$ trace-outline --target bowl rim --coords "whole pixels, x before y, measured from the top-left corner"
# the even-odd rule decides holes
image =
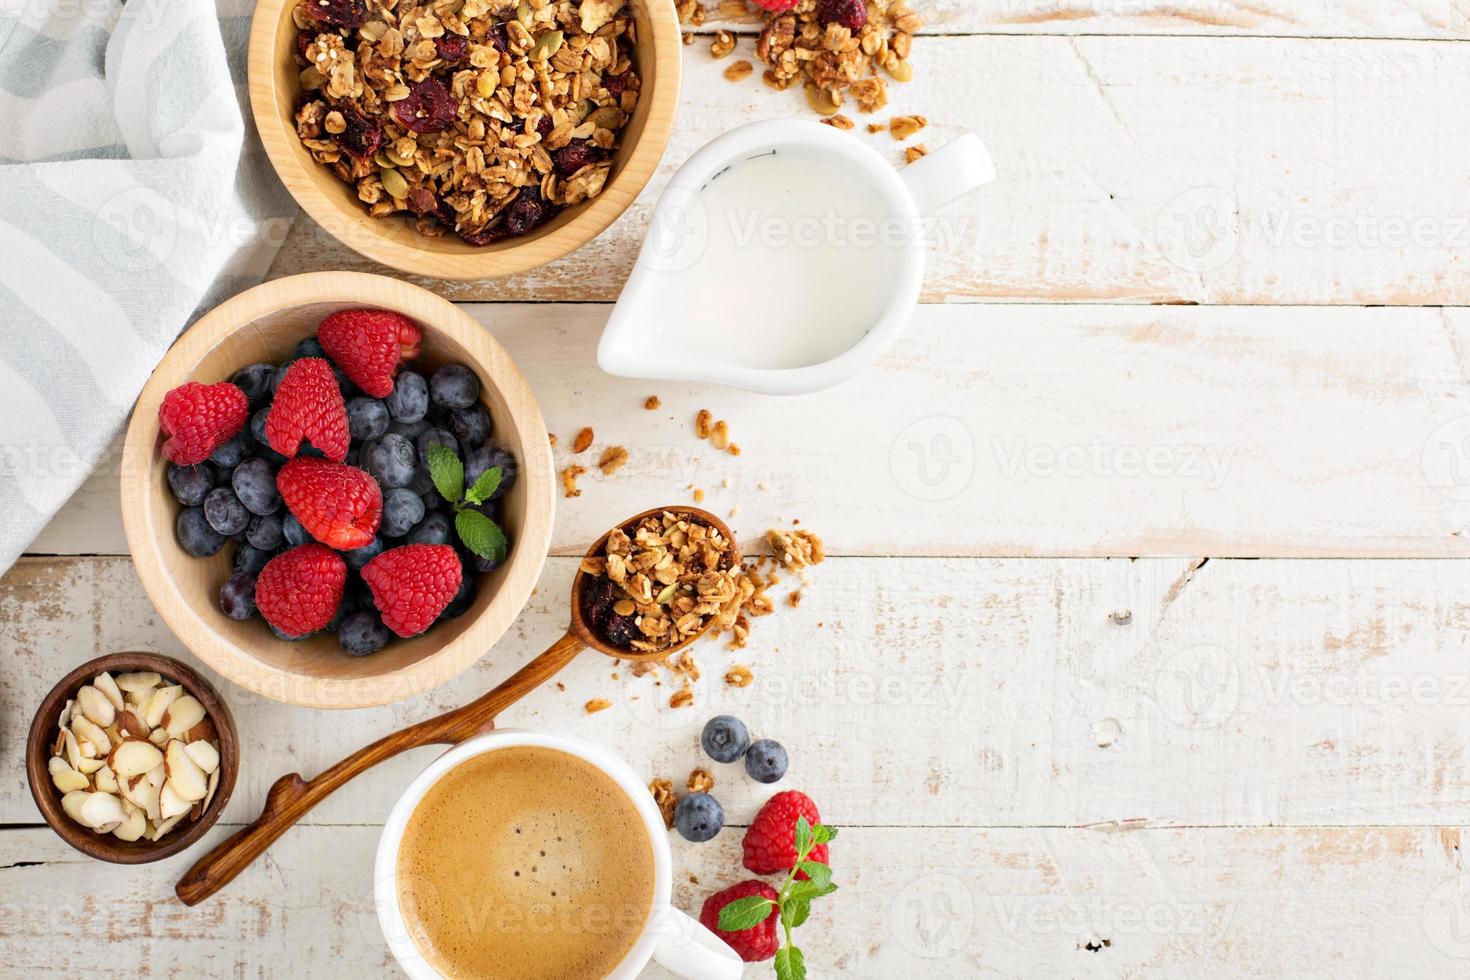
[[[254,9],[248,42],[247,87],[256,132],[279,179],[303,211],[338,242],[361,255],[404,272],[450,280],[465,280],[512,275],[555,261],[593,240],[627,210],[650,180],[668,146],[681,86],[683,47],[675,0],[637,0],[647,7],[652,30],[651,44],[654,55],[654,84],[647,92],[651,101],[643,129],[620,168],[597,197],[581,204],[566,224],[527,240],[525,249],[514,244],[497,249],[476,249],[466,244],[464,252],[442,253],[391,240],[370,226],[352,222],[349,227],[373,229],[367,233],[348,234],[337,207],[313,186],[313,179],[292,146],[300,142],[293,129],[288,132],[275,112],[278,99],[275,66],[281,54],[274,41],[278,23],[296,0],[259,0]],[[377,221],[364,212],[363,221]]]
[[[26,768],[30,792],[47,825],[67,844],[87,856],[112,863],[129,865],[148,863],[172,856],[194,844],[220,819],[232,796],[239,768],[239,739],[232,712],[213,685],[193,668],[172,657],[144,651],[123,651],[97,657],[69,671],[52,686],[37,708],[27,733]],[[100,672],[127,672],[123,670],[151,670],[178,683],[203,703],[219,737],[220,779],[212,802],[190,826],[145,848],[94,832],[72,821],[60,807],[60,797],[50,778],[48,767],[50,737],[65,701]]]
[[[140,583],[171,631],[203,662],[236,685],[271,700],[305,707],[338,709],[380,706],[431,690],[463,671],[492,648],[523,610],[538,581],[550,549],[555,503],[553,462],[544,418],[529,386],[508,353],[484,326],[455,304],[408,282],[368,273],[334,272],[298,275],[270,281],[244,291],[212,309],[180,336],[155,368],[136,403],[125,436],[121,460],[121,500],[125,533]],[[527,487],[525,515],[497,592],[486,609],[455,638],[411,664],[378,675],[353,679],[314,676],[262,663],[246,649],[221,637],[180,591],[164,562],[159,541],[171,539],[173,529],[156,527],[148,500],[158,443],[157,408],[166,392],[192,378],[197,363],[223,340],[262,317],[290,308],[319,303],[339,303],[401,311],[430,331],[450,329],[455,341],[468,349],[473,366],[510,403],[521,406],[513,419],[497,421],[521,432],[520,470]]]

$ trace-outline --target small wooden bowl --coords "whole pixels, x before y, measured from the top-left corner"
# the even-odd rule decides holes
[[[274,168],[299,205],[327,232],[362,255],[405,272],[442,279],[466,280],[515,274],[561,257],[594,239],[627,209],[650,179],[667,145],[678,101],[683,45],[673,0],[629,0],[635,27],[635,66],[641,78],[640,100],[621,136],[609,180],[596,198],[568,209],[528,235],[476,248],[449,234],[435,239],[418,233],[409,218],[398,215],[386,218],[370,218],[354,189],[312,158],[297,136],[294,118],[300,89],[299,68],[294,58],[297,31],[291,14],[299,0],[260,0],[254,10],[248,54],[249,94],[256,127]]]
[[[547,431],[539,407],[520,372],[490,333],[455,305],[407,282],[368,274],[333,271],[275,280],[241,293],[204,316],[174,344],[157,367],[135,406],[123,448],[121,489],[124,524],[137,575],[163,619],[188,648],[227,679],[264,697],[301,706],[328,708],[372,707],[426,692],[469,666],[493,646],[524,607],[537,581],[549,550],[554,506],[554,475]],[[331,312],[363,306],[399,311],[421,325],[423,336],[416,368],[426,372],[456,360],[476,371],[494,426],[493,443],[515,454],[521,470],[514,486],[502,499],[502,520],[513,546],[507,564],[484,576],[471,609],[413,639],[397,639],[367,657],[346,656],[334,637],[323,633],[295,643],[276,639],[258,617],[243,622],[228,618],[218,609],[218,590],[230,574],[230,546],[206,560],[187,555],[178,544],[173,527],[179,505],[167,488],[166,463],[159,450],[158,406],[166,392],[187,381],[218,382],[252,362],[279,362]]]
[[[26,764],[31,794],[48,825],[69,845],[92,858],[119,864],[142,864],[165,858],[182,851],[200,839],[220,817],[230,800],[238,769],[238,738],[232,715],[212,685],[191,668],[174,659],[151,653],[125,652],[99,657],[72,670],[49,691],[35,714],[27,737]],[[221,776],[213,799],[197,820],[182,824],[156,842],[144,840],[125,842],[110,834],[99,834],[73,821],[61,808],[61,794],[54,785],[48,770],[61,710],[79,689],[103,671],[118,673],[150,670],[182,686],[203,705],[217,732]]]

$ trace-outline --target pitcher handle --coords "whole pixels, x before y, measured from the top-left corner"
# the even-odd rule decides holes
[[[920,215],[928,215],[961,196],[993,180],[996,175],[991,156],[978,136],[968,132],[903,168],[900,175],[914,200]]]
[[[666,927],[653,955],[653,959],[672,973],[687,980],[738,980],[742,976],[744,965],[738,954],[713,933],[687,914],[671,906],[666,909]]]

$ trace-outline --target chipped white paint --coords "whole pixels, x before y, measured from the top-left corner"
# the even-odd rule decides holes
[[[577,554],[610,523],[654,504],[691,500],[693,486],[707,490],[706,504],[722,514],[739,505],[735,527],[749,539],[768,526],[800,518],[824,535],[833,554],[1026,555],[1446,556],[1470,554],[1470,441],[1470,387],[1462,354],[1470,343],[1470,314],[1463,310],[1134,307],[924,306],[888,357],[856,381],[810,397],[775,399],[718,388],[609,378],[596,369],[593,354],[607,306],[473,306],[525,371],[559,444],[558,467],[569,463],[572,437],[584,424],[594,426],[598,443],[578,461],[590,469],[604,446],[623,444],[631,461],[611,479],[594,471],[581,478],[582,497],[559,500],[554,549]],[[43,553],[124,553],[113,465],[96,476],[31,549]],[[692,419],[700,407],[728,420],[742,455],[730,457],[694,437]],[[641,409],[651,391],[664,403],[656,413]]]

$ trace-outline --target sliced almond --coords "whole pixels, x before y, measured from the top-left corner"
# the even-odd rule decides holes
[[[208,809],[214,797],[220,778],[220,771],[217,769],[210,773],[207,792],[202,804],[204,810]]]
[[[162,725],[172,738],[178,739],[204,719],[206,713],[202,704],[191,695],[184,695],[177,698],[167,709],[161,721]]]
[[[204,741],[189,742],[185,747],[185,751],[192,761],[206,774],[213,773],[219,765],[219,752],[212,743]]]
[[[81,822],[95,829],[101,829],[108,825],[121,823],[126,817],[121,800],[115,795],[104,792],[93,792],[86,797],[80,808]]]
[[[142,809],[133,808],[126,819],[113,830],[113,834],[119,839],[128,842],[136,841],[142,837],[145,831],[147,822],[146,815]]]
[[[68,727],[73,708],[75,704],[74,700],[68,699],[64,705],[58,717],[58,727],[64,729]]]
[[[111,769],[105,765],[97,770],[93,778],[95,787],[98,791],[116,795],[119,789],[118,783],[115,775]]]
[[[112,725],[116,712],[111,702],[96,688],[90,685],[85,685],[77,692],[77,705],[88,720],[104,729]]]
[[[121,674],[114,679],[117,687],[124,692],[142,694],[151,691],[160,684],[161,678],[159,674],[151,672],[137,672]]]
[[[67,760],[59,756],[53,756],[47,760],[48,772],[54,776],[60,772],[67,771],[76,771],[68,764]]]
[[[151,731],[143,719],[141,711],[129,708],[117,714],[117,727],[128,736],[137,739],[146,739]]]
[[[77,765],[77,770],[84,775],[92,775],[102,768],[105,764],[105,760],[100,758],[82,758]]]
[[[167,776],[166,789],[170,786],[179,797],[192,803],[203,798],[207,792],[207,779],[205,774],[187,753],[185,743],[174,739],[168,743],[165,752],[165,765]]]
[[[161,787],[166,780],[166,771],[164,766],[161,762],[158,766],[148,772],[146,777],[151,784],[156,787]]]
[[[173,817],[164,819],[162,822],[157,823],[153,830],[148,834],[149,840],[155,842],[168,833],[183,819],[184,814],[181,813]]]
[[[166,782],[161,791],[159,800],[160,812],[164,820],[187,813],[193,802],[180,796],[175,789],[173,781]]]
[[[152,730],[148,736],[148,741],[156,746],[161,747],[165,745],[169,739],[167,731],[160,727]]]
[[[85,714],[72,720],[72,731],[79,739],[94,746],[101,755],[105,755],[112,749],[111,741],[103,729],[86,718]]]
[[[80,770],[80,764],[83,758],[77,738],[71,730],[63,730],[64,754],[72,768]]]
[[[125,779],[144,774],[160,765],[164,760],[163,752],[156,746],[149,742],[136,739],[128,739],[116,746],[108,758],[109,765],[118,776]]]
[[[61,803],[63,811],[74,821],[80,824],[85,824],[81,814],[82,807],[91,794],[84,791],[67,792],[62,798]]]
[[[144,778],[137,781],[130,786],[128,791],[133,803],[144,810],[150,821],[157,823],[162,819],[160,809],[161,789]]]
[[[200,740],[212,742],[217,742],[218,738],[214,723],[206,717],[184,734],[184,740],[191,743]]]
[[[183,690],[181,686],[174,685],[160,688],[153,693],[148,700],[144,718],[147,725],[151,728],[159,727],[169,707],[179,697]]]
[[[108,700],[113,706],[116,711],[122,711],[125,706],[123,694],[110,673],[102,672],[93,679],[93,684]]]
[[[96,758],[99,754],[97,745],[92,742],[85,739],[79,739],[79,745],[83,758]]]
[[[90,784],[88,778],[77,771],[64,764],[61,771],[55,771],[51,773],[53,783],[58,791],[65,794],[88,789]],[[61,761],[54,758],[52,761]]]

